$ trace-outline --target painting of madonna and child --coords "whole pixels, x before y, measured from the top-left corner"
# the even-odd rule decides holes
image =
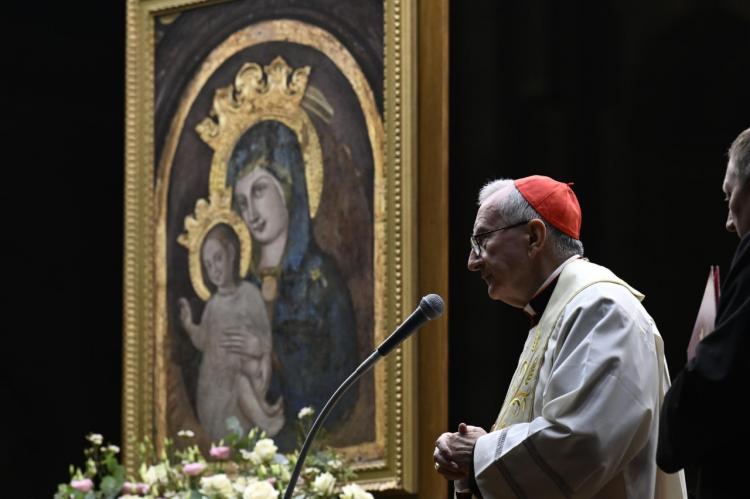
[[[172,126],[176,147],[163,177],[167,184],[164,221],[166,266],[164,348],[166,434],[173,437],[179,430],[192,430],[204,450],[231,432],[245,432],[254,426],[262,429],[285,452],[298,447],[298,413],[310,405],[318,411],[336,388],[374,348],[376,278],[373,271],[376,245],[374,186],[381,147],[373,147],[373,124],[382,129],[382,103],[352,84],[352,78],[321,51],[296,44],[256,44],[230,57],[210,75],[194,97],[186,97],[184,121]],[[327,421],[328,443],[340,448],[363,448],[377,440],[376,375],[371,371],[341,399]],[[231,99],[232,114],[217,116],[219,98]],[[256,85],[255,90],[242,93],[240,85]],[[363,106],[362,95],[369,95],[372,102]]]

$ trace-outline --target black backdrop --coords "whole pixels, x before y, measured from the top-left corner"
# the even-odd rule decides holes
[[[646,295],[644,303],[663,335],[672,376],[680,369],[711,264],[719,264],[726,273],[738,237],[725,231],[726,207],[721,189],[726,161],[725,151],[735,136],[750,125],[750,3],[714,1],[531,1],[453,2],[451,10],[450,195],[450,425],[454,429],[462,420],[486,427],[494,422],[527,332],[528,322],[517,310],[488,300],[482,279],[466,270],[470,234],[474,220],[476,191],[490,178],[544,174],[574,183],[583,211],[582,239],[587,257],[608,267]]]
[[[2,41],[2,147],[5,157],[2,170],[4,282],[3,298],[2,357],[0,364],[0,498],[51,498],[58,482],[67,480],[68,464],[83,465],[84,436],[90,431],[100,432],[117,444],[120,440],[121,336],[123,197],[124,74],[125,2],[77,1],[11,2],[3,6]]]
[[[464,269],[477,189],[489,178],[539,173],[574,182],[584,213],[582,236],[588,257],[611,268],[647,295],[645,303],[665,338],[672,373],[680,367],[710,263],[727,268],[737,239],[724,231],[725,205],[721,191],[726,148],[738,132],[750,125],[750,10],[745,2],[709,0],[524,1],[496,0],[466,2],[457,0],[451,6],[451,113],[450,426],[462,421],[488,426],[493,422],[526,333],[526,319],[504,305],[491,302],[480,279]],[[85,433],[96,430],[118,444],[120,429],[125,6],[118,2],[85,1],[14,3],[4,6],[2,103],[4,242],[3,336],[0,369],[0,497],[50,498],[57,482],[67,479],[68,463],[80,465]]]

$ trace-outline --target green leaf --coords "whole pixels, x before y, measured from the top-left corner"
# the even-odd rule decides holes
[[[124,483],[125,479],[125,468],[121,465],[119,463],[115,465],[111,471],[112,475],[115,479],[120,485],[120,486]]]
[[[107,454],[103,460],[104,464],[106,467],[108,471],[112,472],[113,468],[114,467],[118,464],[117,461],[116,457],[112,454]]]
[[[117,480],[111,476],[107,476],[102,479],[100,487],[103,493],[108,496],[113,495],[119,491],[119,488],[117,484]]]
[[[62,483],[58,485],[58,489],[54,496],[54,499],[67,499],[76,491],[67,483]]]

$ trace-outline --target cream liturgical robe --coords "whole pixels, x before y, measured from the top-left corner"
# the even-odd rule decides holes
[[[667,475],[658,470],[655,459],[660,405],[669,382],[662,340],[654,323],[639,301],[644,297],[607,269],[582,259],[567,261],[538,324],[531,329],[504,403],[492,432],[477,440],[474,452],[474,472],[477,485],[485,499],[512,497],[540,498],[587,497],[614,499],[685,498],[686,494],[683,473]]]

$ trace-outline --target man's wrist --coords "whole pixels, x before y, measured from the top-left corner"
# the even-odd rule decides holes
[[[455,480],[454,483],[455,495],[457,499],[469,499],[473,497],[473,491],[470,486],[470,479],[461,479],[459,480]]]
[[[476,440],[472,448],[469,470],[469,475],[467,479],[467,483],[470,491],[476,498],[482,499],[482,495],[475,478],[474,459],[474,454],[476,446]]]

